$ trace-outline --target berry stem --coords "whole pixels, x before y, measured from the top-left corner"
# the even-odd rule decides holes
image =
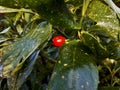
[[[61,33],[61,36],[62,34],[65,38],[70,39],[68,36],[57,27],[53,27],[53,29],[54,29],[60,33]]]

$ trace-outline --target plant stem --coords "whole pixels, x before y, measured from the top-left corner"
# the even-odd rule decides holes
[[[55,63],[57,62],[57,61],[49,56],[46,52],[42,51],[41,52],[42,56],[47,59]]]
[[[54,29],[61,33],[64,37],[69,39],[71,37],[69,37],[57,27],[53,27],[53,29]]]

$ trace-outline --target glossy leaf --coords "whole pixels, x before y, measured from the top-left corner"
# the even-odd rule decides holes
[[[120,29],[119,22],[118,18],[117,17],[115,12],[109,7],[100,1],[98,0],[93,0],[90,4],[88,10],[87,9],[87,14],[90,18],[96,22],[96,25],[106,28],[106,30],[104,30],[104,31],[117,40],[118,33]]]
[[[51,25],[49,24],[46,23],[48,22],[43,22],[39,24],[38,24],[36,28],[32,29],[29,33],[24,36],[24,37],[10,45],[5,47],[2,49],[3,53],[2,61],[1,63],[3,66],[3,73],[2,73],[5,77],[15,73],[17,71],[21,68],[24,62],[36,49],[48,39],[51,33]]]
[[[93,63],[93,61],[94,59],[89,55],[81,49],[81,45],[80,45],[81,43],[77,40],[73,40],[71,41],[66,43],[62,48],[60,52],[60,55],[58,59],[58,63],[56,65],[52,75],[51,80],[49,83],[48,90],[95,90],[97,89],[98,79],[98,71],[96,67]]]

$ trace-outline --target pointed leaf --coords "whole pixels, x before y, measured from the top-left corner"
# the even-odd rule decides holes
[[[90,56],[85,52],[81,49],[81,46],[79,41],[78,40],[74,40],[72,41],[71,41],[65,44],[62,48],[60,52],[60,55],[58,59],[59,60],[55,67],[55,68],[52,75],[51,80],[49,83],[48,90],[95,90],[97,89],[98,81],[98,71],[96,67],[93,63],[93,58]]]
[[[22,68],[21,67],[23,66],[21,66],[25,59],[26,60],[36,49],[48,39],[51,33],[51,25],[49,24],[46,23],[48,22],[43,22],[41,23],[40,23],[37,27],[33,29],[26,35],[18,41],[17,41],[12,44],[8,46],[3,48],[3,52],[2,63],[4,71],[3,72],[3,76],[7,76],[10,75],[13,70],[18,66],[18,67]],[[20,63],[21,60],[21,64],[20,64],[19,63]],[[18,64],[20,65],[19,66],[18,65]]]
[[[108,55],[107,49],[101,44],[100,40],[95,37],[91,34],[87,32],[83,31],[81,33],[82,40],[84,45],[88,47],[89,47],[89,48],[92,52],[97,58],[106,58]]]

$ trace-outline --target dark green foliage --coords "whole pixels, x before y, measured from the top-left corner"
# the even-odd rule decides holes
[[[81,49],[80,41],[76,40],[72,40],[72,41],[66,43],[62,48],[60,52],[59,58],[58,59],[58,63],[56,65],[52,75],[51,80],[49,84],[48,90],[64,90],[62,89],[67,90],[96,90],[97,88],[97,84],[99,79],[98,78],[98,72],[96,67],[93,62],[94,60],[94,59]]]
[[[120,36],[120,9],[115,4],[119,5],[120,0],[103,0],[8,0],[0,0],[0,90],[62,90],[104,90],[109,89],[114,90],[114,87],[117,86],[118,90],[120,85]],[[52,38],[57,35],[61,35],[65,37],[66,41],[64,45],[60,47],[55,47],[52,43]]]

